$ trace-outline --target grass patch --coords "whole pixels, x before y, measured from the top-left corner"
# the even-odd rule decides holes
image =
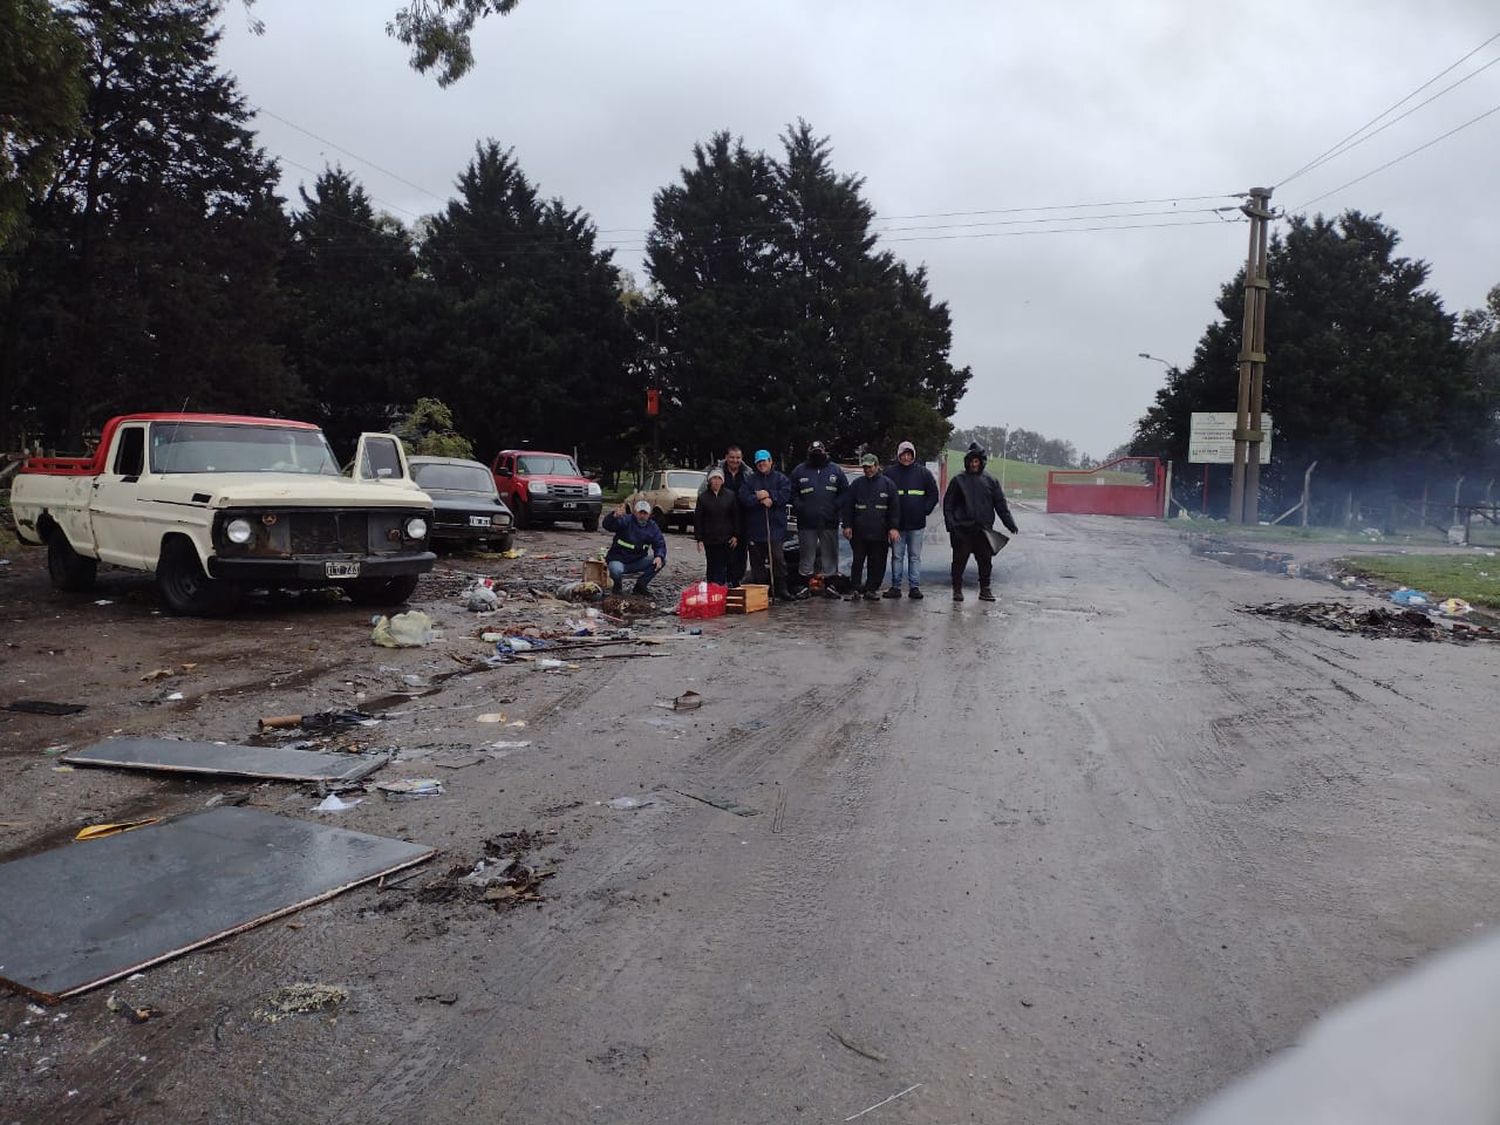
[[[1045,497],[1048,472],[1058,467],[1023,462],[995,457],[990,457],[985,470],[999,481],[1003,477],[1003,487],[1007,496],[1036,497]],[[963,472],[963,451],[946,450],[949,479]]]
[[[1473,558],[1455,555],[1370,555],[1342,559],[1337,563],[1347,572],[1416,589],[1438,601],[1451,597],[1461,598],[1476,606],[1500,610],[1500,557],[1492,558],[1483,555]]]

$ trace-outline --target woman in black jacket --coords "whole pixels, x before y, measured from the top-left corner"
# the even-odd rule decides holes
[[[714,468],[708,472],[707,487],[697,497],[694,521],[694,535],[700,551],[706,555],[706,580],[711,583],[729,585],[729,568],[732,552],[739,542],[742,530],[742,512],[737,496],[725,486],[725,474],[720,468]]]

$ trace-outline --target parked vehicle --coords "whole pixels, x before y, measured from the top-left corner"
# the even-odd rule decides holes
[[[583,475],[570,455],[548,451],[511,449],[496,454],[491,466],[498,492],[513,514],[515,527],[528,527],[538,522],[579,521],[585,531],[598,531],[603,502],[601,486]]]
[[[632,499],[645,498],[652,506],[652,517],[664,532],[675,526],[686,532],[693,528],[697,495],[706,485],[706,472],[687,469],[665,469],[649,475],[644,487]]]
[[[324,435],[316,425],[286,420],[209,414],[152,413],[110,419],[93,456],[29,458],[12,485],[11,506],[23,542],[47,546],[50,577],[56,589],[75,592],[92,586],[100,562],[153,573],[164,604],[175,614],[227,613],[247,589],[338,585],[360,604],[394,605],[404,601],[436,560],[427,543],[433,503],[412,481],[399,439],[389,434],[361,434],[350,477],[342,475]]]
[[[435,542],[485,543],[502,552],[513,547],[513,515],[499,495],[491,470],[481,463],[469,459],[418,455],[409,458],[409,466],[415,482],[433,501],[433,518],[428,540]]]

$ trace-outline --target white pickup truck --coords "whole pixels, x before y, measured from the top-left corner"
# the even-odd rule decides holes
[[[322,431],[310,423],[226,415],[156,413],[121,416],[108,421],[93,457],[30,458],[16,477],[11,494],[12,511],[23,542],[47,546],[50,578],[57,589],[76,592],[92,586],[99,562],[154,573],[162,599],[171,612],[194,615],[229,612],[245,589],[338,585],[360,604],[394,605],[404,601],[436,559],[427,542],[433,502],[413,483],[399,439],[389,434],[362,434],[350,476],[343,475]]]

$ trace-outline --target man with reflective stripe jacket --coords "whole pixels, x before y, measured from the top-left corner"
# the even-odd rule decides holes
[[[824,577],[838,574],[838,531],[844,494],[849,484],[843,470],[831,462],[822,441],[814,441],[809,447],[806,460],[795,468],[791,474],[792,504],[798,523],[799,573],[804,581],[799,597],[807,596],[813,575]]]
[[[900,534],[892,548],[892,563],[891,586],[883,596],[887,598],[900,598],[903,576],[907,581],[910,597],[919,600],[923,597],[920,587],[922,549],[926,524],[941,500],[937,482],[925,465],[917,462],[915,448],[911,442],[903,440],[898,447],[896,463],[887,466],[885,474],[896,487],[899,513],[897,528]]]
[[[886,554],[897,537],[898,508],[895,485],[881,472],[878,458],[871,452],[860,457],[862,475],[850,484],[845,494],[844,535],[850,540],[853,553],[850,600],[860,596],[868,601],[880,598],[879,589],[884,577]],[[860,579],[862,569],[865,573],[865,581],[861,590]]]
[[[651,504],[644,499],[636,501],[634,515],[629,514],[624,503],[603,518],[603,527],[614,535],[606,556],[606,562],[615,594],[621,593],[623,578],[628,574],[636,577],[633,593],[641,595],[647,594],[649,584],[666,561],[666,541],[660,529],[651,518]]]

